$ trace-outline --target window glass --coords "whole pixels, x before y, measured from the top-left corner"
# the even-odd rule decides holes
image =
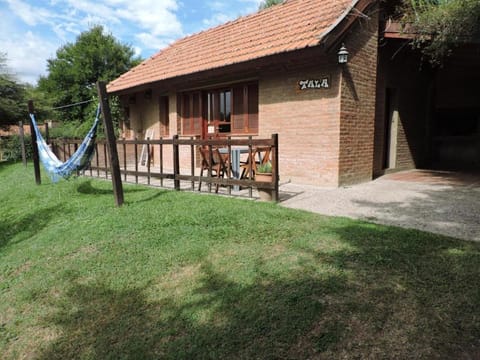
[[[258,83],[247,83],[245,84],[237,84],[230,88],[217,89],[194,93],[192,92],[182,94],[182,112],[181,116],[183,121],[182,134],[186,135],[194,133],[195,134],[201,133],[202,129],[201,125],[202,123],[205,130],[207,125],[216,132],[224,135],[231,134],[254,134],[258,133]]]

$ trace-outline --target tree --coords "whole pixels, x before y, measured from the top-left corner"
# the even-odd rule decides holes
[[[94,26],[89,30],[80,34],[77,38],[75,43],[68,43],[56,51],[56,58],[49,59],[47,64],[48,76],[39,78],[38,89],[45,93],[50,100],[52,106],[56,107],[83,102],[96,98],[97,92],[95,85],[97,81],[104,81],[109,82],[139,63],[140,59],[134,57],[134,51],[130,46],[119,43],[111,34],[104,34],[103,26]],[[83,121],[91,118],[95,104],[88,103],[63,109],[58,117],[65,121],[78,120]]]
[[[260,11],[261,9],[265,9],[275,5],[279,4],[283,2],[283,0],[264,0],[260,3],[259,7]]]
[[[474,40],[480,36],[480,0],[403,0],[403,4],[401,8],[403,14],[403,23],[408,25],[417,36],[412,43],[416,48],[421,48],[423,52],[430,60],[433,64],[439,64],[451,53],[452,49],[461,44],[467,42]]]
[[[27,115],[25,97],[25,87],[16,81],[15,77],[9,73],[6,62],[7,58],[6,54],[0,54],[0,126],[8,125],[17,123],[20,119],[25,119]]]

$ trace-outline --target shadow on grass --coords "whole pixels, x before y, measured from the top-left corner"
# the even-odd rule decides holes
[[[193,289],[186,291],[179,275],[173,275],[165,289],[157,289],[161,299],[152,300],[151,295],[155,284],[145,288],[115,290],[102,283],[86,284],[78,279],[71,279],[71,287],[65,298],[58,302],[59,311],[45,320],[47,326],[61,327],[60,335],[43,350],[39,359],[91,358],[96,359],[227,359],[329,358],[459,358],[470,355],[479,348],[480,324],[480,291],[478,286],[480,255],[479,246],[441,239],[423,233],[359,224],[339,226],[335,229],[345,247],[321,249],[316,242],[300,246],[291,245],[296,251],[294,269],[286,275],[278,276],[271,272],[272,260],[259,258],[249,280],[243,282],[223,272],[207,260],[187,274],[185,283],[195,282]]]
[[[92,180],[88,180],[86,181],[82,181],[77,187],[77,191],[82,194],[93,195],[113,195],[113,189],[107,189],[95,188],[92,184]],[[124,190],[125,193],[143,192],[147,190],[148,189],[140,188],[129,188]]]
[[[477,282],[480,277],[480,244],[464,242],[414,230],[404,230],[392,227],[375,226],[367,223],[355,225],[337,227],[336,232],[342,241],[348,244],[353,250],[337,252],[328,256],[318,251],[314,253],[317,262],[328,262],[354,274],[356,283],[349,295],[350,303],[347,310],[358,323],[351,322],[349,328],[362,336],[354,340],[360,344],[368,344],[370,348],[361,357],[386,358],[480,358],[480,289]]]
[[[177,299],[170,297],[154,302],[148,299],[147,289],[135,289],[120,291],[113,290],[104,285],[89,286],[78,284],[72,287],[68,296],[68,306],[47,320],[49,324],[61,327],[63,335],[48,347],[38,358],[45,359],[83,358],[102,359],[189,359],[212,358],[222,359],[233,358],[275,358],[289,353],[289,349],[301,335],[309,331],[313,320],[323,316],[326,310],[319,296],[334,295],[344,284],[343,278],[331,278],[321,282],[306,275],[286,281],[258,278],[252,285],[244,286],[228,279],[221,273],[217,272],[207,263],[201,267],[199,286],[188,299]],[[318,346],[328,346],[343,334],[341,327],[330,319],[325,319],[319,336],[323,337]]]
[[[77,192],[88,195],[104,195],[113,196],[113,189],[107,189],[95,188],[92,184],[92,180],[84,181],[77,186]],[[155,194],[148,197],[148,198],[136,200],[131,200],[125,202],[128,204],[135,203],[146,202],[150,201],[159,197],[166,193],[166,190],[159,190]],[[130,186],[127,188],[123,188],[124,194],[136,193],[140,193],[153,190],[143,187],[136,187]]]
[[[65,215],[66,211],[62,206],[54,206],[41,209],[35,212],[16,219],[8,220],[10,219],[3,219],[0,223],[0,249],[12,243],[18,243],[28,239],[44,228],[47,227],[51,220],[57,217]]]

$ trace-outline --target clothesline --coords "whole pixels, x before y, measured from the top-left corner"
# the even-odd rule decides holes
[[[71,104],[47,109],[48,110],[56,110],[63,109],[67,108],[84,104],[89,103],[95,101],[94,99],[90,99],[92,100],[88,100]]]

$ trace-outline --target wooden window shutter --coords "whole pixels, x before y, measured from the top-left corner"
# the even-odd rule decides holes
[[[180,106],[180,113],[182,124],[182,128],[181,135],[200,135],[202,130],[202,112],[201,95],[200,91],[195,93],[186,93],[181,95]]]
[[[196,135],[200,135],[201,134],[202,126],[202,119],[201,98],[201,94],[200,92],[192,94],[192,134]]]
[[[235,86],[232,91],[233,97],[233,109],[232,128],[233,132],[237,133],[240,132],[244,132],[245,123],[244,118],[245,114],[244,107],[244,86]]]
[[[169,134],[169,124],[170,126],[169,117],[169,97],[167,96],[160,96],[159,101],[159,107],[160,129],[160,135],[163,136],[168,136]]]
[[[181,134],[182,130],[182,121],[183,123],[182,116],[182,95],[177,93],[176,100],[176,110],[177,116],[176,127],[177,129],[176,134]]]
[[[182,94],[181,108],[182,128],[182,134],[186,135],[191,134],[191,111],[190,96],[187,94]]]
[[[258,88],[258,84],[250,84],[246,87],[248,87],[248,130],[249,133],[254,133],[258,132],[259,125],[258,108],[258,101],[259,95]]]

